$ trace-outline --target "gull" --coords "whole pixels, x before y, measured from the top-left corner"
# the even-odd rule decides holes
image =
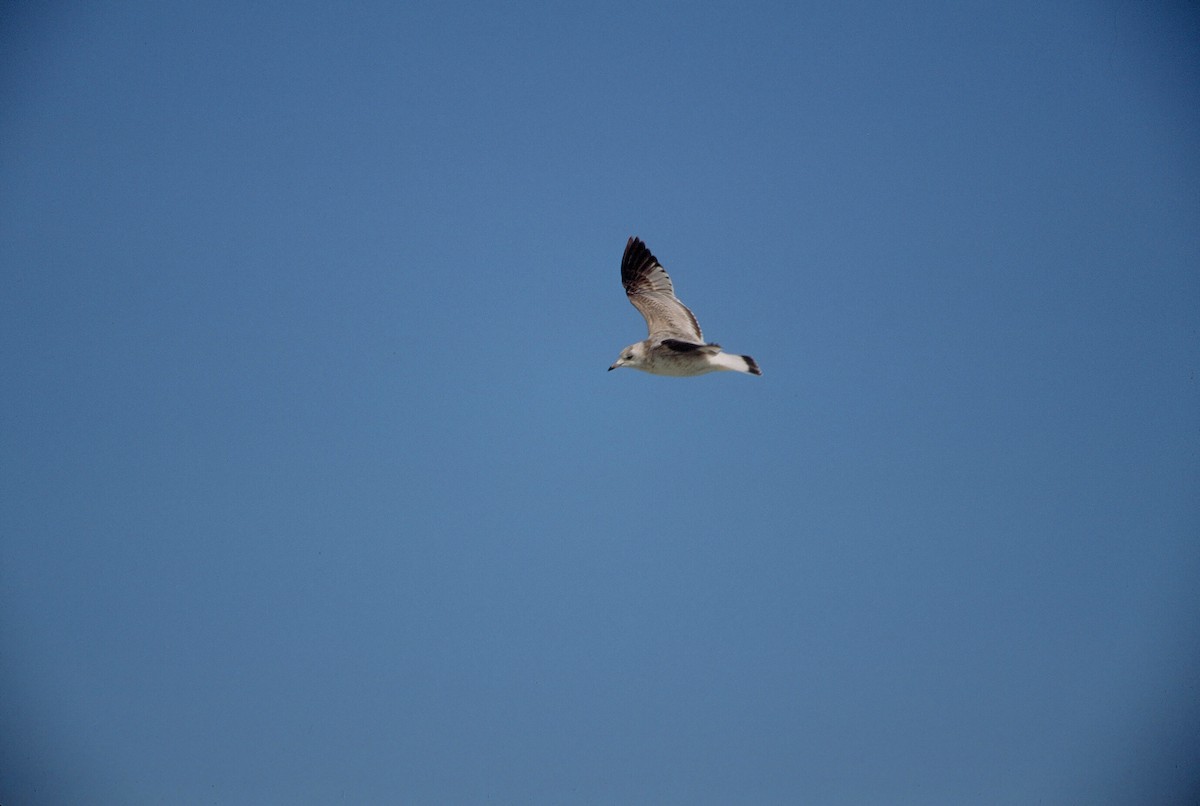
[[[672,282],[662,266],[639,238],[629,237],[621,265],[622,283],[630,302],[646,319],[649,333],[648,338],[624,348],[616,362],[609,367],[609,371],[626,366],[653,374],[682,377],[699,375],[715,371],[735,371],[756,375],[762,374],[755,360],[749,356],[725,353],[718,344],[705,342],[695,315],[675,296]]]

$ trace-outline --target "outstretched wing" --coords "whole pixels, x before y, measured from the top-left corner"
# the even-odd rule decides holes
[[[622,283],[630,301],[646,319],[650,339],[669,338],[692,342],[703,342],[701,330],[693,313],[675,297],[672,283],[665,270],[640,239],[629,237],[622,261]]]

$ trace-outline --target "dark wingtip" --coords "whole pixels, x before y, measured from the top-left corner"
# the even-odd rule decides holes
[[[644,242],[639,238],[631,235],[628,239],[623,256],[623,263],[628,262],[631,257],[645,248]]]
[[[641,239],[635,236],[629,236],[622,259],[621,270],[623,284],[627,292],[637,280],[645,267],[654,265],[657,261]]]
[[[761,376],[762,372],[757,363],[752,357],[744,355],[742,357],[746,363],[750,373],[757,376]]]

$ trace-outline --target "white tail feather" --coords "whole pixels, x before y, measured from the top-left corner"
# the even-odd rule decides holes
[[[754,360],[748,356],[737,355],[721,352],[709,357],[710,363],[721,369],[741,372],[754,375],[761,375],[761,371]]]

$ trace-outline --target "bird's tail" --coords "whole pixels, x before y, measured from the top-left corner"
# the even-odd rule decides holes
[[[763,375],[757,363],[752,357],[744,355],[735,355],[722,352],[717,355],[712,357],[712,361],[723,369],[741,372],[758,376]]]

